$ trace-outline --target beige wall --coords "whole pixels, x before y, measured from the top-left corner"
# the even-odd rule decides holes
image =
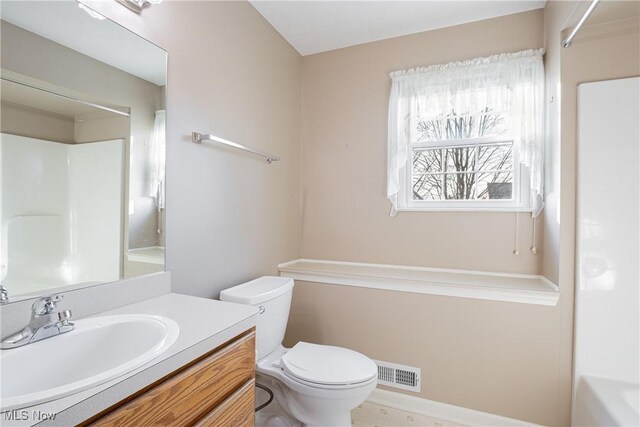
[[[559,267],[559,241],[560,227],[559,220],[560,192],[560,112],[561,96],[560,73],[561,31],[568,26],[568,21],[579,2],[575,1],[555,1],[548,3],[544,10],[544,26],[546,114],[545,169],[545,207],[542,214],[544,219],[542,254],[542,274],[554,283],[558,283]]]
[[[565,28],[571,28],[588,6],[588,2],[570,1],[549,1],[544,9],[545,23],[545,56],[547,125],[546,140],[545,191],[546,204],[544,212],[545,222],[543,254],[543,276],[559,284],[561,295],[558,305],[559,318],[554,331],[558,341],[559,355],[557,369],[559,379],[558,384],[558,405],[562,410],[561,425],[569,425],[570,417],[572,381],[573,305],[573,282],[559,282],[560,266],[560,248],[561,168],[561,117],[562,105],[561,56],[566,50],[561,47],[562,33]]]
[[[571,49],[560,49],[561,31],[574,25],[589,4],[585,2],[549,2],[545,10],[384,41],[304,58],[302,184],[304,213],[302,249],[303,257],[520,272],[541,272],[560,284],[561,297],[557,308],[407,294],[298,281],[286,339],[289,346],[300,340],[347,346],[379,359],[421,367],[423,374],[422,397],[548,425],[569,426],[572,370],[575,171],[575,89],[577,82],[638,75],[639,45],[637,3],[603,2],[592,18],[594,23],[609,21],[617,16],[633,17],[627,21],[598,25],[596,29],[586,28]],[[486,50],[499,46],[505,51],[540,46],[543,35],[546,53],[548,115],[547,144],[547,201],[544,219],[543,262],[528,255],[515,259],[511,256],[513,225],[510,215],[501,214],[401,214],[395,219],[387,219],[388,205],[384,195],[384,173],[388,71],[494,53]],[[469,39],[482,41],[478,51],[461,50],[459,45]],[[465,233],[450,235],[454,226],[462,227]],[[473,235],[469,243],[462,239]]]
[[[421,367],[422,391],[419,397],[547,425],[567,425],[565,415],[558,405],[558,337],[559,309],[552,307],[416,294],[296,281],[285,345],[290,346],[299,340],[348,347],[364,353],[375,359]]]
[[[385,196],[387,113],[391,71],[543,46],[543,10],[539,10],[303,57],[303,140],[301,161],[303,216],[302,257],[309,258],[539,274],[541,257],[529,253],[532,222],[525,213],[520,215],[520,256],[514,256],[515,213],[400,212],[396,218],[389,218],[389,204]],[[297,281],[286,339],[288,346],[300,340],[351,347],[377,359],[420,367],[423,377],[421,397],[548,425],[563,425],[568,418],[568,408],[559,407],[559,308],[413,294]],[[542,237],[543,222],[538,223],[538,239]]]
[[[151,7],[138,16],[115,2],[86,1],[98,10],[168,51],[167,120],[167,269],[172,272],[172,286],[175,292],[214,298],[222,289],[261,275],[277,273],[277,264],[298,257],[300,228],[299,175],[301,57],[261,16],[248,2],[191,1],[167,2]],[[210,144],[197,145],[189,142],[193,131],[212,133],[280,156],[282,160],[269,165],[260,158]]]
[[[2,101],[0,108],[0,132],[5,133],[39,139],[69,143],[74,143],[74,122],[73,118],[13,103]]]
[[[529,12],[371,43],[303,57],[303,132],[301,166],[301,184],[303,212],[302,256],[308,258],[521,273],[539,273],[541,256],[530,254],[532,221],[527,214],[520,214],[519,256],[513,255],[515,236],[515,213],[400,212],[395,218],[389,217],[390,205],[386,197],[387,115],[390,86],[389,71],[542,47],[543,12],[538,10]],[[539,238],[542,224],[537,224]]]

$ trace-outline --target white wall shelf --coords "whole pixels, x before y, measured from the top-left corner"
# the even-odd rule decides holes
[[[557,285],[540,275],[527,275],[447,269],[333,261],[319,260],[299,259],[278,265],[281,276],[304,281],[405,292],[496,301],[552,306],[556,306],[560,295]]]

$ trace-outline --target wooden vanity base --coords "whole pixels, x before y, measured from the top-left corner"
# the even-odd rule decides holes
[[[212,427],[217,426],[254,426],[255,366],[255,329],[251,329],[238,337],[182,368],[88,420],[81,425],[98,427],[111,426],[169,426],[173,427],[184,426]]]

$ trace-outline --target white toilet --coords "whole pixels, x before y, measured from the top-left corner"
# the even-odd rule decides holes
[[[360,353],[344,348],[300,342],[290,349],[284,348],[282,343],[287,325],[294,283],[293,279],[267,276],[221,291],[220,300],[256,306],[260,309],[256,327],[257,343],[257,366],[258,380],[272,390],[278,403],[287,413],[306,425],[313,426],[351,426],[351,410],[364,402],[377,385],[377,366],[372,360]]]

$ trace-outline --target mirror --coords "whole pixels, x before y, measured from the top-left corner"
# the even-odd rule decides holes
[[[11,300],[51,293],[56,288],[75,288],[164,271],[164,202],[166,51],[75,1],[3,1],[0,16],[1,45],[0,116],[0,279]]]

